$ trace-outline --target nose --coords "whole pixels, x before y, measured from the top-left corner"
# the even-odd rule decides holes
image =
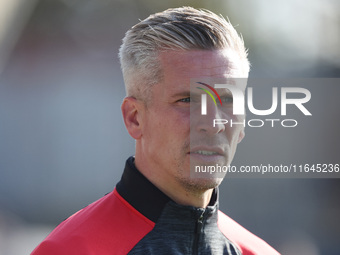
[[[200,133],[204,133],[207,135],[214,135],[225,131],[225,125],[223,124],[218,123],[214,124],[214,119],[221,119],[222,117],[222,113],[217,104],[216,106],[212,100],[206,100],[211,102],[207,102],[207,110],[206,115],[198,114],[192,117],[194,118],[198,118],[191,124],[195,125],[195,130]]]

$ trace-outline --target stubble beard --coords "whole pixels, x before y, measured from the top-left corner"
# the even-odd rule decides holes
[[[190,166],[190,159],[189,161],[189,165],[187,165],[188,162],[182,161],[177,161],[179,162],[177,166],[177,173],[176,178],[178,183],[180,183],[183,188],[188,192],[192,194],[196,194],[199,195],[208,190],[213,189],[219,186],[225,177],[220,178],[214,177],[213,176],[208,178],[195,178],[191,176],[190,171],[191,171]],[[190,151],[190,142],[186,142],[182,148],[183,148],[181,155],[187,155],[188,151]]]
[[[219,186],[223,180],[223,178],[179,178],[178,180],[187,192],[192,193],[190,194],[195,194],[199,195],[211,189],[213,189]]]

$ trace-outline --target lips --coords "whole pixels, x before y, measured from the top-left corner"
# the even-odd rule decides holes
[[[202,150],[198,150],[200,151],[191,152],[197,154],[210,156],[211,155],[218,155],[218,153],[212,151]]]
[[[208,156],[213,156],[218,155],[222,156],[225,155],[224,150],[222,148],[218,147],[212,147],[202,146],[192,147],[189,153],[190,154],[194,154]]]
[[[205,146],[199,145],[201,146],[193,146],[188,154],[190,160],[190,164],[191,166],[202,165],[213,165],[218,164],[222,165],[226,164],[228,157],[226,150],[227,149],[222,149],[225,147],[219,146],[213,146],[203,145]]]

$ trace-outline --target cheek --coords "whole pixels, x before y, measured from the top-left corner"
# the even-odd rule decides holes
[[[150,115],[151,116],[148,116],[146,123],[144,126],[143,130],[144,138],[145,142],[151,145],[155,143],[159,143],[162,141],[161,137],[163,136],[163,132],[165,132],[164,128],[164,124],[163,120],[160,119]]]
[[[160,143],[172,143],[176,140],[181,139],[186,139],[182,136],[189,135],[190,127],[190,117],[187,113],[179,111],[173,110],[174,111],[168,110],[166,111],[157,111],[150,113],[147,117],[146,125],[144,127],[144,132],[147,138],[151,140],[156,140]]]

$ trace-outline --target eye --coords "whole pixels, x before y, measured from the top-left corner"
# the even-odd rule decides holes
[[[177,101],[179,102],[190,103],[191,100],[190,97],[185,97],[187,98],[183,98],[179,100]]]
[[[233,97],[231,96],[224,96],[226,97],[221,97],[222,104],[223,103],[233,103]]]

